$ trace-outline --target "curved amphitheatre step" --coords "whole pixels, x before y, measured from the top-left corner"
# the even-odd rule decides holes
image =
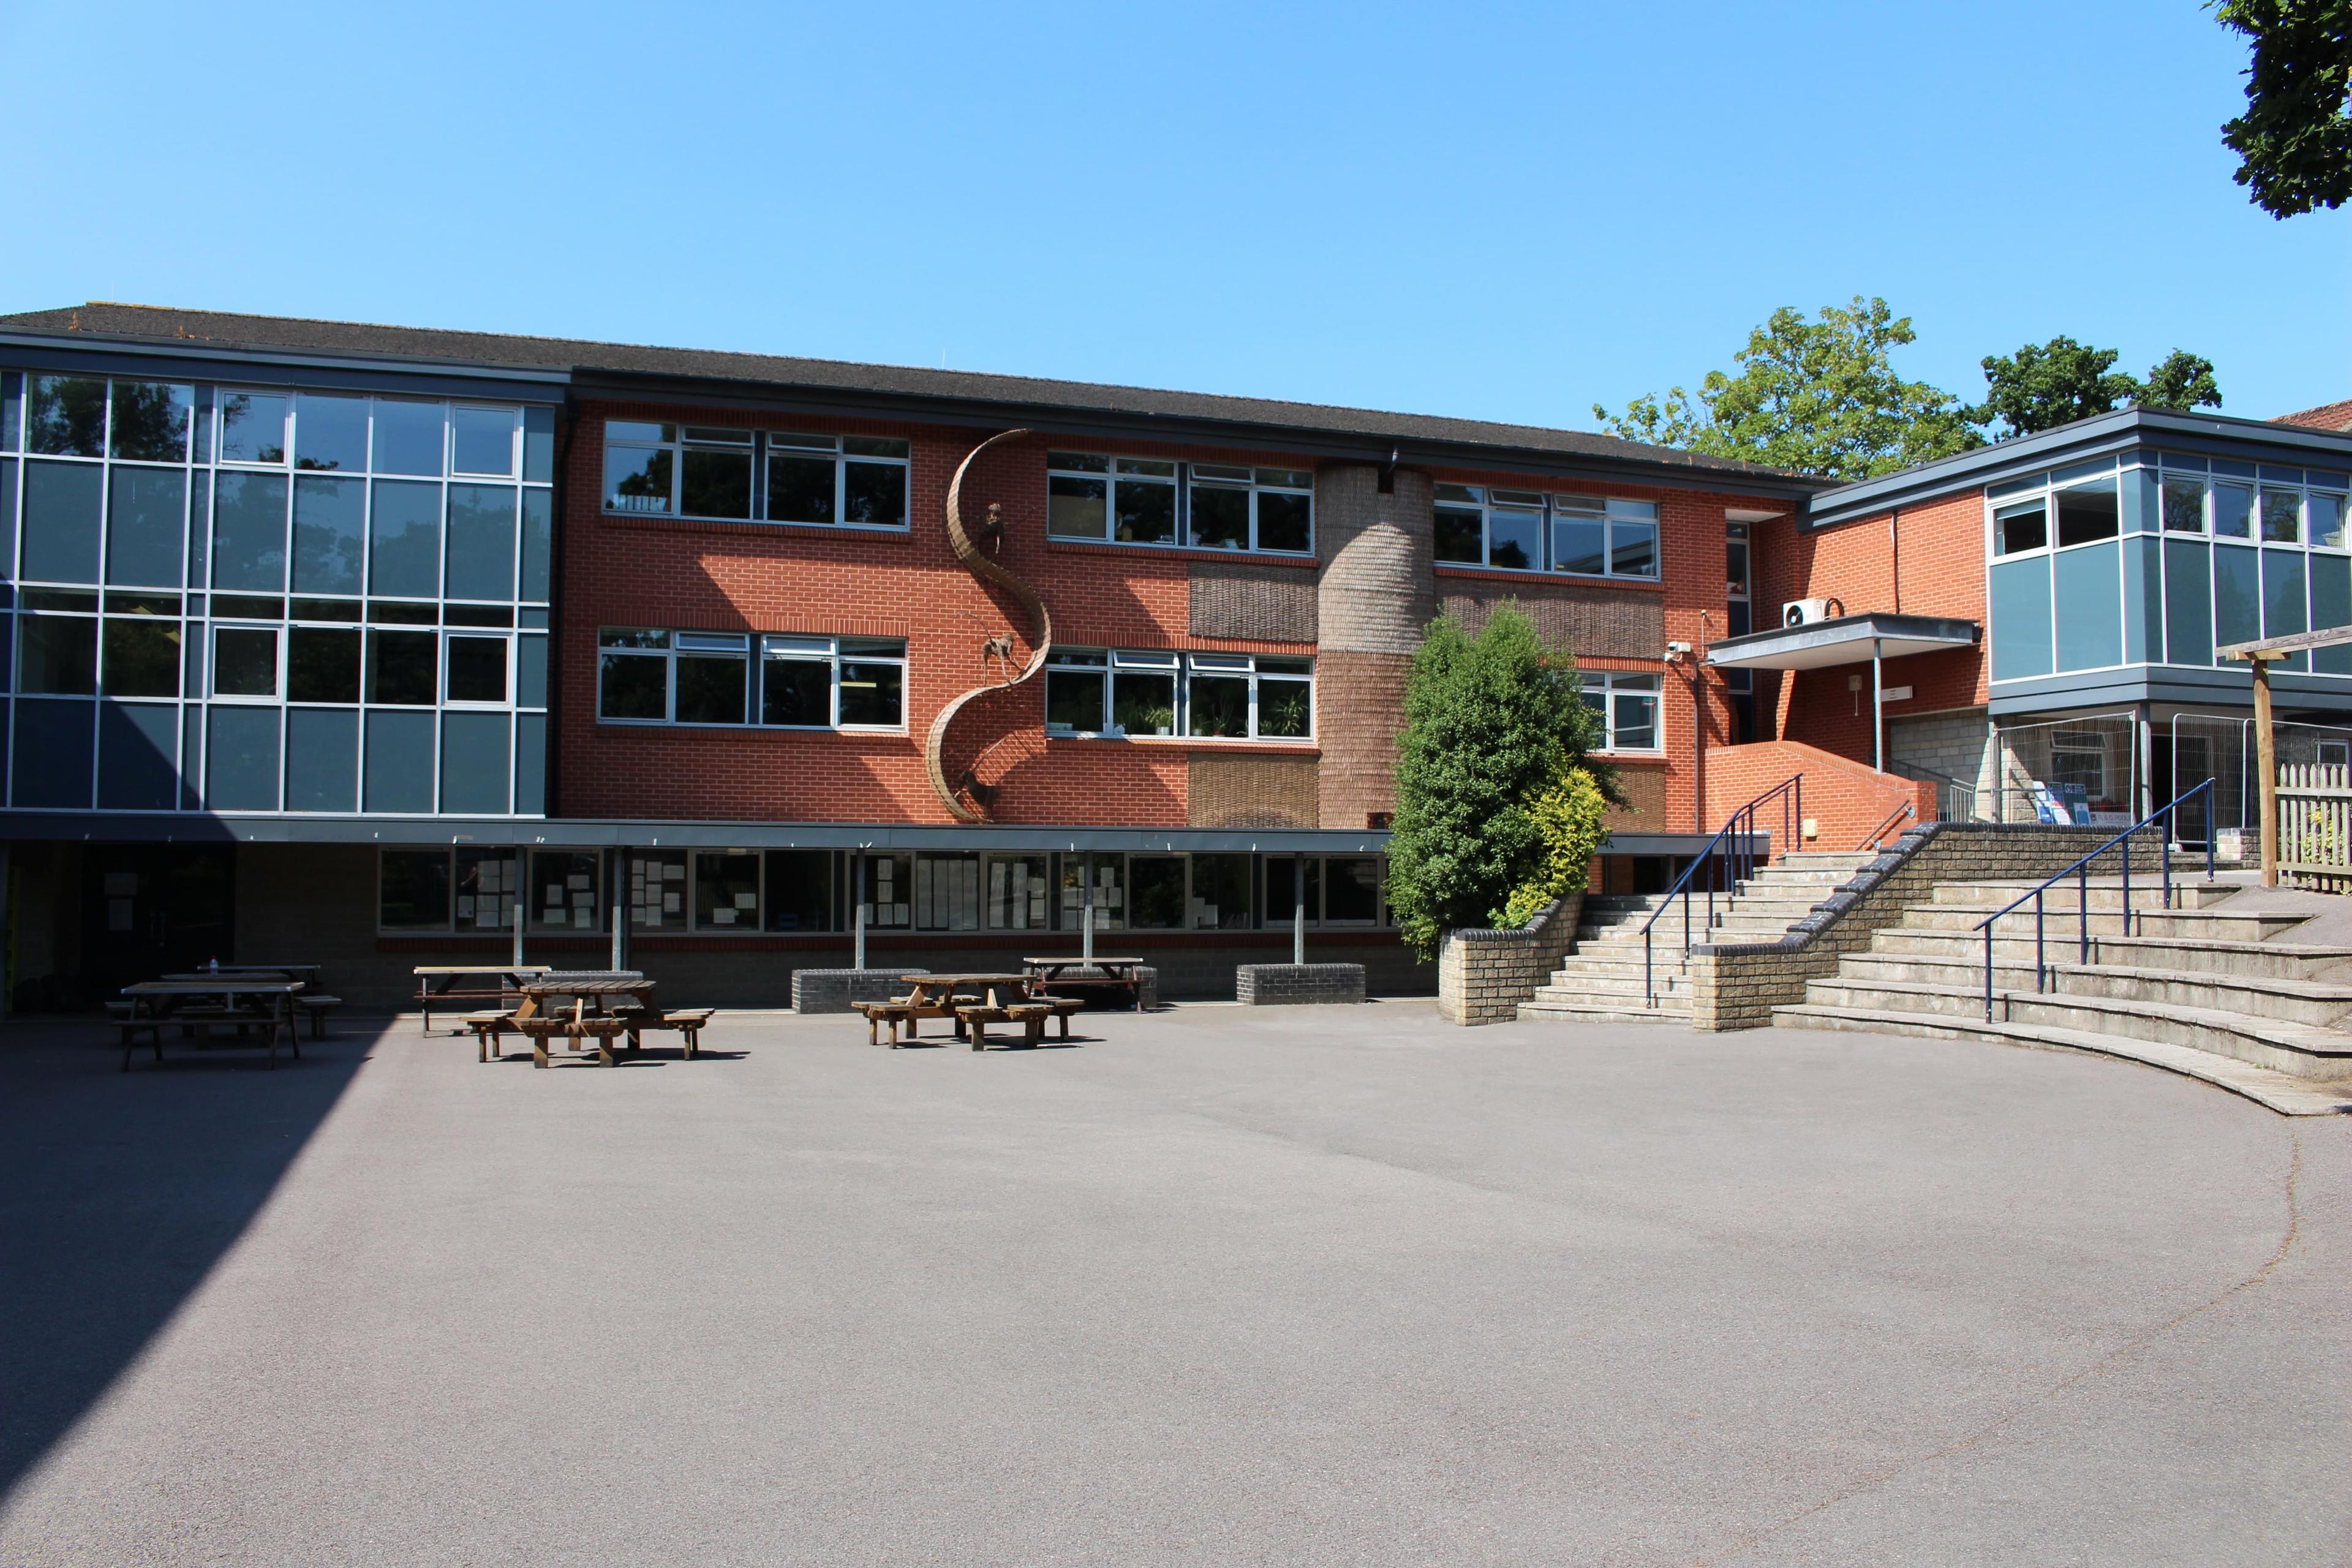
[[[2204,1050],[2077,1029],[1896,1012],[1823,1007],[1806,1004],[1776,1008],[1775,1023],[1778,1027],[1857,1031],[1931,1038],[1969,1039],[2040,1048],[2073,1050],[2126,1059],[2189,1077],[2238,1094],[2282,1114],[2299,1116],[2352,1114],[2352,1084],[2311,1081]]]

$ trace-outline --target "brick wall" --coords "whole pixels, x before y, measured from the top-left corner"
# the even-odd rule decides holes
[[[1758,828],[1772,833],[1775,858],[1791,847],[1843,852],[1862,848],[1864,838],[1907,803],[1918,813],[1895,829],[1936,819],[1937,795],[1934,784],[1875,772],[1850,759],[1798,742],[1759,742],[1710,752],[1707,762],[1708,822],[1719,828],[1735,810],[1790,778],[1801,774],[1801,816],[1818,823],[1818,836],[1799,845],[1791,842],[1802,830],[1794,826],[1784,837],[1781,808],[1777,803],[1759,812]]]
[[[1501,603],[1515,599],[1548,643],[1570,647],[1580,658],[1654,660],[1666,642],[1664,595],[1583,583],[1532,584],[1510,589],[1465,589],[1450,575],[1444,581],[1443,606],[1475,635]]]
[[[1834,975],[1843,954],[1868,950],[1874,931],[1902,924],[1906,907],[1930,901],[1937,882],[2052,876],[2112,837],[2111,829],[2019,824],[1939,823],[1906,834],[1775,943],[1703,946],[1694,950],[1690,969],[1694,1027],[1709,1032],[1769,1026],[1773,1007],[1802,1002],[1807,981]],[[2146,836],[2134,846],[2134,868],[2156,868],[2161,847]],[[2101,860],[2102,875],[2119,870],[2119,856]]]
[[[1286,756],[1231,755],[1203,752],[1192,756],[1188,789],[1188,822],[1191,826],[1219,828],[1313,828],[1318,825],[1318,763],[1313,759]]]
[[[1315,582],[1305,573],[1293,566],[1265,566],[1195,561],[1189,565],[1189,630],[1193,637],[1307,644],[1318,641],[1318,595]]]
[[[1360,1003],[1366,999],[1365,971],[1360,964],[1326,963],[1304,964],[1259,964],[1241,966],[1236,973],[1236,1000],[1245,1005],[1339,1005]]]

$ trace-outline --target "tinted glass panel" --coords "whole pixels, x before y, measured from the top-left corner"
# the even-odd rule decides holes
[[[844,661],[841,666],[840,694],[840,721],[845,725],[897,726],[901,721],[903,668],[896,664]]]
[[[447,573],[443,592],[447,598],[512,600],[515,587],[516,490],[509,487],[452,484],[449,488]]]
[[[107,540],[107,582],[117,584],[179,587],[186,508],[186,475],[184,470],[116,467],[110,475]]]
[[[289,480],[281,476],[223,472],[216,477],[214,524],[213,584],[217,588],[282,592],[285,584]]]
[[[1311,549],[1311,500],[1307,496],[1262,492],[1256,498],[1258,522],[1258,546],[1261,550],[1304,552]]]
[[[1311,693],[1307,683],[1261,679],[1259,686],[1258,732],[1261,736],[1277,738],[1304,738],[1310,732],[1311,712]]]
[[[434,632],[371,630],[368,638],[367,700],[372,703],[430,706],[436,701],[439,636]]]
[[[607,510],[663,514],[669,510],[673,478],[672,455],[669,449],[608,447],[605,455],[605,503]]]
[[[516,702],[521,707],[545,707],[547,700],[547,637],[526,636],[517,639],[516,657]]]
[[[2163,526],[2168,532],[2202,533],[2204,527],[2204,486],[2201,480],[2167,479],[2163,486]]]
[[[181,622],[141,616],[141,617],[108,617],[103,629],[103,688],[110,695],[128,697],[177,697],[180,693],[180,675],[182,665]]]
[[[371,812],[428,813],[433,809],[433,791],[436,771],[435,715],[429,712],[373,711],[365,715],[365,752],[363,779],[363,809]]]
[[[1990,571],[1990,598],[1993,680],[2050,675],[2053,664],[2051,584],[2048,558],[2039,557],[2022,561],[1998,563]]]
[[[1138,856],[1129,858],[1128,926],[1136,929],[1181,929],[1185,923],[1185,861],[1172,856]]]
[[[509,719],[503,713],[450,712],[442,717],[441,812],[500,816],[508,810],[510,793]]]
[[[2211,491],[2214,534],[2237,539],[2250,537],[2253,491],[2248,487],[2216,483]]]
[[[1255,925],[1253,889],[1253,857],[1246,855],[1210,854],[1192,856],[1191,864],[1192,889],[1189,924],[1195,929],[1248,930]]]
[[[1115,675],[1113,695],[1113,724],[1129,735],[1166,736],[1175,733],[1175,677],[1122,672]]]
[[[2047,519],[2045,502],[2036,500],[1999,509],[1996,513],[1996,538],[1999,553],[2007,554],[2042,548],[2048,543]]]
[[[22,692],[68,695],[89,695],[96,691],[98,622],[94,617],[45,616],[17,616],[18,636],[17,689]]]
[[[131,460],[183,463],[187,460],[194,387],[170,384],[116,382],[113,388],[111,444],[114,457]]]
[[[602,718],[627,720],[662,720],[667,714],[667,658],[607,652],[601,658],[599,713]]]
[[[82,583],[97,583],[104,470],[97,465],[31,462],[25,464],[23,574],[32,579]]]
[[[307,476],[296,479],[294,491],[292,586],[297,593],[358,595],[362,584],[365,480]]]
[[[740,724],[745,721],[748,658],[739,656],[718,656],[680,653],[677,660],[676,721],[684,723]]]
[[[1612,523],[1612,570],[1620,576],[1655,577],[1658,573],[1657,529],[1654,524],[1616,521]]]
[[[1438,561],[1478,565],[1483,560],[1483,521],[1481,513],[1440,508],[1434,514],[1434,558]]]
[[[1108,485],[1106,480],[1056,476],[1049,479],[1048,532],[1051,536],[1099,541],[1106,537]]]
[[[368,407],[367,399],[304,394],[296,399],[295,450],[297,467],[303,469],[363,471],[366,466]]]
[[[1097,731],[1103,723],[1105,676],[1097,672],[1049,670],[1046,679],[1046,721],[1051,726],[1086,733]]]
[[[1378,860],[1371,858],[1331,858],[1325,862],[1326,903],[1325,915],[1326,921],[1371,923],[1378,920]]]
[[[1172,542],[1176,540],[1175,517],[1175,488],[1172,484],[1152,483],[1123,479],[1117,486],[1117,515],[1114,537],[1123,542]]]
[[[1249,544],[1250,492],[1244,490],[1195,487],[1192,492],[1192,544],[1202,548],[1246,549]]]
[[[812,523],[832,523],[835,520],[835,462],[831,459],[772,455],[769,460],[768,514],[769,521]]]
[[[503,702],[507,700],[508,638],[452,636],[447,638],[447,674],[446,700],[453,702]]]
[[[358,703],[361,696],[361,631],[356,630],[297,627],[289,629],[288,655],[288,697],[295,702]]]
[[[1606,525],[1600,521],[1565,520],[1556,521],[1553,528],[1556,569],[1575,574],[1601,574],[1606,571]]]
[[[2307,496],[2309,531],[2309,542],[2315,545],[2332,549],[2344,547],[2347,542],[2345,534],[2346,498],[2340,495],[2314,491]]]
[[[844,467],[844,510],[845,521],[869,526],[900,527],[906,525],[908,516],[907,488],[908,469],[903,466],[846,462]]]
[[[210,732],[207,745],[206,805],[215,810],[275,810],[278,805],[280,710],[271,707],[215,707],[210,711]]]
[[[29,453],[100,458],[105,453],[107,383],[100,379],[37,375],[30,377],[26,448]]]
[[[554,424],[554,410],[542,406],[529,406],[524,411],[524,479],[528,482],[543,483],[551,480]]]
[[[513,810],[519,814],[536,816],[544,812],[544,788],[547,716],[527,713],[516,717],[515,794]]]
[[[2214,551],[2214,637],[2218,647],[2253,640],[2261,637],[2258,552],[2251,549],[2217,547]]]
[[[213,691],[217,696],[269,697],[278,693],[278,632],[272,628],[215,627]]]
[[[229,393],[220,398],[220,461],[234,463],[283,464],[286,460],[285,437],[291,399],[280,394]]]
[[[387,930],[419,929],[448,929],[450,918],[450,858],[447,850],[384,850],[379,857],[380,899],[380,927]]]
[[[356,710],[295,710],[288,711],[286,724],[286,810],[299,812],[352,812],[358,807],[359,740],[360,715]]]
[[[1613,726],[1612,743],[1615,748],[1624,750],[1651,750],[1659,746],[1656,721],[1657,698],[1654,693],[1618,689],[1611,693]]]
[[[2301,542],[2301,496],[2299,491],[2265,489],[2261,493],[2262,536],[2267,543],[2295,543]]]
[[[688,516],[748,520],[751,516],[752,454],[748,450],[709,451],[688,447],[684,454],[682,510]]]
[[[91,751],[96,704],[86,701],[33,700],[16,702],[12,804],[20,807],[87,808],[92,802]]]
[[[1189,732],[1194,736],[1236,738],[1248,735],[1249,681],[1245,679],[1196,676],[1190,680]]]
[[[457,406],[452,409],[454,472],[504,477],[514,474],[515,411],[510,409]]]
[[[2315,629],[2352,626],[2352,558],[2330,555],[2315,555],[2309,558],[2312,617]],[[2352,674],[2352,644],[2313,650],[2312,668],[2320,673]]]
[[[762,692],[762,721],[766,724],[823,727],[831,724],[831,664],[825,661],[771,658],[763,660]]]
[[[180,790],[176,757],[179,713],[173,705],[104,703],[99,709],[100,751],[98,805],[108,810],[163,811],[173,809]]]
[[[2165,618],[2166,622],[2166,658],[2173,664],[2210,665],[2212,655],[2208,549],[2200,541],[2171,540],[2166,542]]]
[[[2054,495],[2058,512],[2058,543],[2063,547],[2116,537],[2120,528],[2116,482],[2111,479],[2102,483],[2061,490]]]
[[[1495,567],[1519,570],[1534,570],[1543,565],[1542,544],[1543,522],[1539,513],[1497,510],[1488,513],[1488,564]]]
[[[704,853],[695,855],[694,870],[697,928],[704,929],[759,928],[760,858],[754,853]]]
[[[432,597],[439,592],[442,488],[438,485],[399,481],[378,481],[373,485],[373,515],[370,523],[370,593],[407,597]]]
[[[2054,567],[2055,600],[2064,610],[2055,617],[2058,668],[2063,670],[2107,667],[2121,662],[2121,613],[2118,545],[2113,542],[2056,556]]]
[[[376,472],[438,477],[444,470],[444,410],[440,404],[378,400],[373,408],[373,468]]]
[[[2267,549],[2262,552],[2264,602],[2263,636],[2267,637],[2289,635],[2308,629],[2307,593],[2305,552],[2295,549]],[[2287,661],[2285,668],[2297,668],[2295,661]]]
[[[525,489],[521,499],[520,600],[543,603],[549,599],[551,565],[551,493],[543,489]]]
[[[768,930],[782,931],[825,931],[834,927],[834,853],[821,850],[770,851],[766,856],[766,897]]]

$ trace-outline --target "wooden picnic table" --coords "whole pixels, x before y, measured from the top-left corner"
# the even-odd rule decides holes
[[[655,983],[635,973],[597,974],[593,973],[562,977],[544,973],[520,985],[523,1000],[512,1016],[490,1016],[498,1021],[487,1024],[488,1036],[494,1037],[499,1027],[510,1026],[531,1041],[535,1068],[551,1066],[549,1041],[559,1038],[590,1042],[601,1066],[617,1066],[613,1041],[625,1035],[628,1052],[639,1050],[642,1030],[672,1029],[681,1032],[687,1058],[698,1056],[698,1031],[711,1017],[711,1009],[664,1010],[654,1003]],[[571,1011],[543,1005],[562,996],[573,1000]],[[478,1034],[486,1026],[476,1024]]]
[[[121,994],[131,1002],[131,1013],[122,1021],[123,1070],[128,1071],[134,1045],[142,1032],[152,1040],[156,1062],[161,1063],[163,1026],[177,1015],[169,1004],[175,998],[218,997],[225,1004],[220,1016],[205,1015],[204,1022],[226,1021],[241,1027],[258,1026],[268,1030],[269,1068],[275,1069],[278,1035],[285,1034],[295,1058],[299,1060],[299,1037],[293,1023],[293,999],[306,988],[300,980],[205,976],[190,979],[168,979],[141,982],[121,988]],[[241,1017],[230,1011],[238,997],[254,997],[267,1004],[263,1011]]]
[[[503,1003],[509,995],[517,994],[530,979],[550,973],[549,965],[415,965],[412,971],[418,980],[417,1000],[423,1012],[423,1031],[429,1034],[432,1005],[436,1001],[452,1002],[487,1000]],[[493,988],[479,982],[461,987],[460,983],[470,977],[497,976],[499,984]],[[431,982],[439,976],[441,983],[436,989]]]
[[[1136,972],[1148,962],[1139,957],[1059,955],[1024,957],[1022,962],[1034,986],[1041,993],[1051,987],[1125,991],[1132,1005],[1140,1006],[1141,978]],[[1102,971],[1096,974],[1069,973],[1090,968]]]
[[[1033,978],[1025,973],[991,972],[971,973],[924,973],[901,974],[909,994],[889,1001],[853,1005],[868,1021],[869,1044],[879,1044],[879,1026],[888,1023],[891,1048],[899,1048],[901,1026],[909,1040],[919,1038],[919,1021],[926,1018],[950,1018],[956,1037],[968,1038],[974,1051],[984,1049],[990,1042],[987,1028],[992,1022],[1021,1025],[1026,1044],[1035,1045],[1048,1018],[1059,1016],[1064,1039],[1069,1036],[1067,1015],[1077,1004],[1043,999],[1032,995]]]

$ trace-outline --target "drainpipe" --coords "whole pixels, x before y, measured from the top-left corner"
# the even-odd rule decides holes
[[[1874,637],[1873,641],[1872,673],[1874,705],[1874,725],[1872,760],[1874,771],[1884,772],[1883,743],[1883,670],[1882,640]]]

